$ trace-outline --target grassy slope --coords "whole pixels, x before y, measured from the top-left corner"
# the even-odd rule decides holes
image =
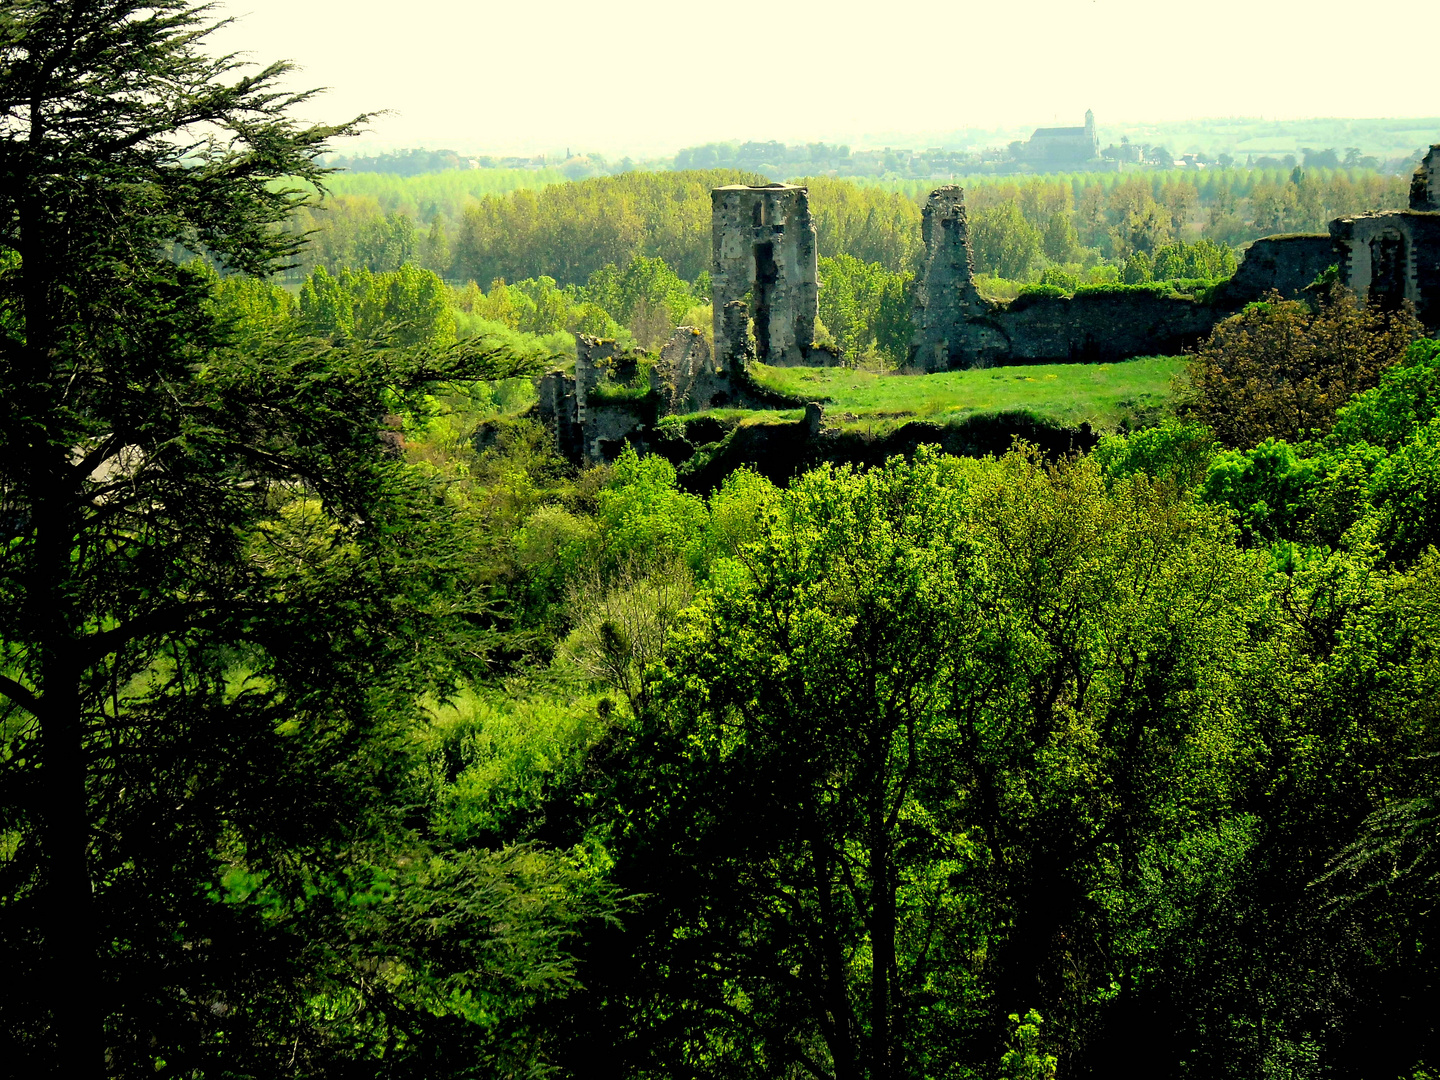
[[[1172,378],[1183,370],[1183,357],[1149,357],[1111,364],[1067,364],[1002,367],[916,376],[880,376],[848,369],[774,368],[756,365],[757,381],[785,393],[826,403],[827,419],[857,422],[917,418],[941,422],[954,421],[978,414],[1020,411],[1069,427],[1086,421],[1099,430],[1114,430],[1122,420],[1163,407],[1170,397]]]

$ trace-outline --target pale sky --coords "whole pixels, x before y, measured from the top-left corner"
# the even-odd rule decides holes
[[[239,19],[217,41],[262,61],[287,57],[303,67],[296,85],[329,87],[312,112],[326,121],[389,108],[365,142],[373,145],[446,147],[466,152],[535,153],[566,149],[642,157],[714,140],[846,141],[858,146],[899,134],[1080,122],[1088,106],[1101,121],[1164,121],[1206,117],[1408,117],[1440,114],[1431,46],[1440,34],[1440,3],[1386,0],[1344,5],[1325,0],[991,0],[975,3],[893,0],[862,2],[695,3],[691,0],[410,0],[223,0],[218,9]]]

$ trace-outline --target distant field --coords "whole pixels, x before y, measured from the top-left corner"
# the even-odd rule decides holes
[[[1172,380],[1185,367],[1183,357],[1150,357],[1109,364],[1065,364],[999,367],[919,376],[881,376],[840,368],[774,368],[756,364],[754,371],[760,383],[788,394],[826,403],[827,419],[845,423],[901,422],[913,418],[940,422],[957,421],[976,414],[1021,411],[1068,427],[1087,422],[1099,430],[1113,430],[1128,418],[1139,418],[1165,406],[1171,397]]]

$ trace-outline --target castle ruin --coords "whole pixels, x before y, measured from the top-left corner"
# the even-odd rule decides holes
[[[774,366],[799,366],[807,363],[813,343],[819,296],[816,233],[810,214],[807,188],[778,183],[761,186],[731,185],[712,190],[712,277],[715,353],[725,359],[742,346],[724,315],[728,304],[747,301],[748,313],[753,322],[756,360]]]
[[[975,286],[963,192],[958,186],[939,187],[930,195],[922,215],[923,258],[914,290],[910,368],[922,372],[1033,362],[1112,361],[1141,355],[1178,352],[1205,337],[1217,322],[1273,291],[1294,299],[1330,267],[1336,266],[1340,283],[1366,301],[1392,308],[1408,301],[1431,333],[1440,328],[1440,189],[1437,185],[1440,151],[1438,144],[1425,156],[1411,185],[1411,209],[1361,214],[1332,221],[1328,234],[1297,234],[1261,238],[1250,244],[1233,278],[1205,300],[1142,290],[1096,288],[1066,295],[1023,294],[1012,302],[983,298]]]
[[[1146,289],[1099,287],[1070,295],[1024,294],[1011,302],[985,298],[975,284],[963,190],[953,185],[933,190],[922,213],[923,258],[914,287],[909,370],[916,373],[1036,362],[1106,361],[1177,352],[1207,336],[1216,323],[1273,292],[1299,298],[1329,268],[1362,299],[1390,308],[1409,302],[1432,334],[1440,327],[1440,148],[1437,144],[1425,157],[1412,181],[1410,209],[1356,215],[1333,221],[1327,233],[1262,237],[1248,248],[1234,276],[1203,299]],[[755,360],[772,366],[829,365],[837,358],[813,345],[819,295],[816,236],[805,187],[775,184],[721,187],[712,191],[714,349],[698,328],[681,327],[655,357],[640,357],[614,342],[577,334],[574,372],[554,370],[540,380],[537,413],[567,459],[588,463],[613,459],[628,443],[650,449],[667,445],[659,418],[721,408],[795,408],[803,403],[757,385],[748,368]],[[819,406],[806,410],[806,428],[819,437]]]
[[[1440,177],[1440,145],[1431,146],[1412,178],[1409,210],[1371,212],[1331,221],[1329,233],[1341,282],[1361,297],[1384,308],[1395,308],[1406,302],[1413,305],[1419,318],[1432,333],[1440,326]]]

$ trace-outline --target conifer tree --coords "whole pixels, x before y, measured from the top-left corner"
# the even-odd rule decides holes
[[[242,865],[278,897],[299,895],[324,852],[361,844],[390,777],[378,737],[432,675],[444,617],[465,604],[444,589],[460,543],[434,499],[398,462],[384,420],[426,378],[515,373],[516,361],[504,350],[371,347],[362,342],[234,333],[211,302],[212,270],[267,275],[294,255],[298,239],[279,227],[324,179],[321,152],[360,123],[303,127],[289,117],[310,95],[282,91],[286,63],[252,71],[234,56],[209,53],[210,10],[181,0],[5,0],[0,6],[0,777],[0,1055],[17,1074],[79,1076],[204,1072],[206,1046],[228,1041],[226,1069],[269,1071],[239,1048],[273,1042],[273,1011],[252,988],[297,966],[251,905],[228,903],[218,877]]]

